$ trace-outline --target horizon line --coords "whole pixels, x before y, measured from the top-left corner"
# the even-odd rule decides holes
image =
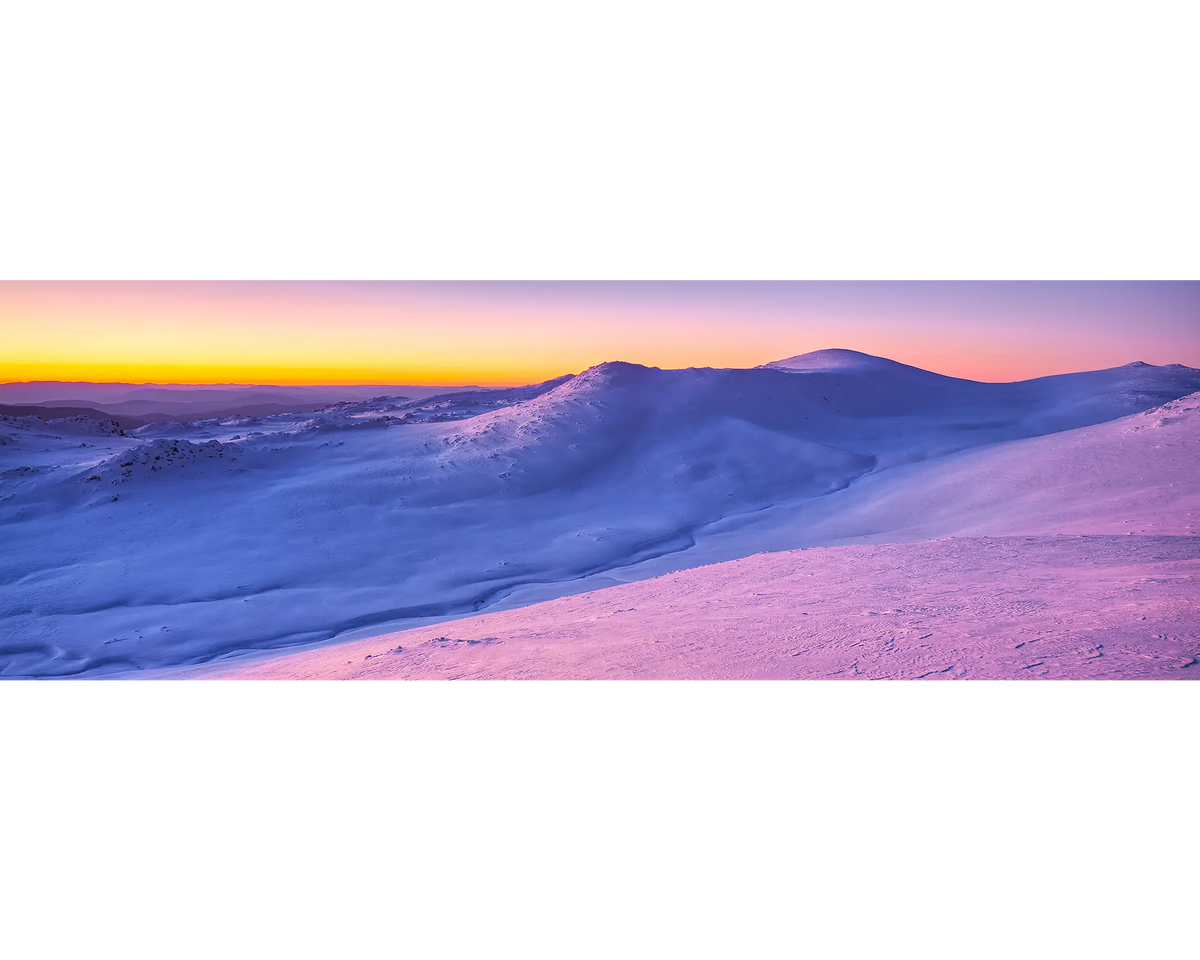
[[[340,379],[318,380],[228,380],[214,381],[148,380],[144,381],[95,379],[77,380],[48,379],[0,381],[0,386],[91,385],[142,387],[219,388],[260,387],[308,388],[331,387],[397,387],[402,386],[455,389],[472,388],[507,388],[533,385],[566,376],[575,376],[587,370],[610,363],[625,363],[650,369],[687,370],[705,369],[742,370],[769,368],[770,364],[820,353],[836,352],[856,354],[865,357],[884,360],[954,379],[971,380],[975,378],[954,376],[882,356],[846,348],[825,348],[746,367],[700,366],[678,367],[660,367],[623,360],[605,360],[576,371],[557,374],[543,379],[523,380],[424,381],[412,378],[400,378],[390,381],[375,378],[360,380]],[[1188,366],[1184,364],[1152,364],[1139,359],[1115,366],[1064,370],[1055,373],[1014,380],[974,380],[981,383],[1016,383],[1045,378],[1141,364],[1152,366]]]

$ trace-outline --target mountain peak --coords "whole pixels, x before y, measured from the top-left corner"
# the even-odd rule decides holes
[[[761,365],[764,368],[768,368],[797,371],[818,371],[879,369],[888,366],[904,366],[891,360],[849,349],[832,348],[814,351]]]
[[[626,361],[613,360],[594,365],[581,373],[580,376],[587,374],[610,374],[622,372],[631,372],[635,370],[644,370],[653,369],[643,365]]]
[[[563,387],[581,386],[591,384],[623,384],[636,380],[657,369],[634,363],[623,361],[608,361],[593,366],[576,375],[565,380]]]

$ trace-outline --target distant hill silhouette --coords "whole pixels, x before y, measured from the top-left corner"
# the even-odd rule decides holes
[[[112,414],[92,407],[76,406],[8,405],[0,404],[0,415],[15,417],[36,417],[46,421],[80,416],[93,418],[99,420],[113,420],[123,429],[128,430],[142,426],[151,421],[146,419],[122,414]]]
[[[0,403],[17,404],[51,404],[63,406],[88,406],[104,409],[126,401],[154,405],[155,410],[168,410],[172,404],[194,404],[203,409],[213,410],[251,402],[272,402],[292,405],[288,409],[296,409],[296,404],[316,406],[349,400],[360,400],[383,395],[423,398],[431,395],[482,389],[475,386],[394,384],[374,385],[207,385],[100,383],[81,381],[31,381],[0,383]],[[139,411],[126,411],[139,416]]]
[[[78,401],[64,405],[55,403],[21,404],[0,404],[0,414],[18,417],[35,416],[45,421],[76,416],[85,416],[103,420],[114,420],[124,429],[132,429],[152,423],[166,421],[181,421],[185,422],[241,416],[265,416],[282,413],[303,413],[317,409],[321,404],[303,403],[276,403],[264,402],[229,405],[213,408],[195,404],[159,404],[139,402],[128,402],[93,406]]]

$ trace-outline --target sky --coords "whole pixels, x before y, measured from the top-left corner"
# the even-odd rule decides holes
[[[50,380],[114,382],[292,384],[526,384],[616,359],[662,367],[747,367],[823,348],[847,348],[886,357],[949,375],[989,381],[1007,381],[1142,361],[1200,366],[1200,282],[1004,283],[990,282],[636,282],[427,283],[423,282],[158,282],[52,283],[0,282],[0,382]]]

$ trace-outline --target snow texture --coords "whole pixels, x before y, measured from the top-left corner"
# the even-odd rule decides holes
[[[947,676],[1012,676],[1002,626],[1035,606],[995,607],[998,598],[1040,583],[1039,629],[1072,644],[1104,597],[1121,595],[1120,576],[1164,581],[1149,589],[1147,657],[1195,649],[1195,561],[1200,554],[1200,370],[1143,364],[1008,384],[962,381],[849,351],[822,351],[752,370],[662,370],[615,362],[529,388],[338,403],[310,413],[151,425],[124,433],[111,423],[0,418],[0,676],[179,675],[178,668],[241,655],[244,668],[289,676],[342,675],[337,657],[364,638],[415,625],[450,638],[435,647],[473,657],[469,668],[396,655],[387,661],[394,676],[823,676],[873,638],[833,629],[851,606],[912,611],[917,600],[882,601],[898,589],[922,598],[938,628],[935,653],[880,660],[873,675],[910,677],[941,654],[966,656]],[[1115,651],[1120,630],[1141,628],[1112,614],[1103,669],[1062,653],[1045,675],[1142,676],[1150,669]],[[588,603],[601,616],[629,590],[640,612],[615,632],[553,625],[561,612]],[[742,573],[748,570],[791,590],[771,611],[757,605]],[[653,642],[668,628],[722,654],[698,659]],[[830,615],[808,635],[785,617],[820,597]],[[777,631],[824,653],[778,662]],[[528,604],[656,576],[661,578],[536,606]],[[694,599],[709,593],[728,604],[720,616]],[[308,648],[258,665],[265,650]],[[796,554],[729,560],[804,547],[830,547]],[[1188,674],[1162,659],[1153,675]],[[224,661],[184,675],[229,669]]]

